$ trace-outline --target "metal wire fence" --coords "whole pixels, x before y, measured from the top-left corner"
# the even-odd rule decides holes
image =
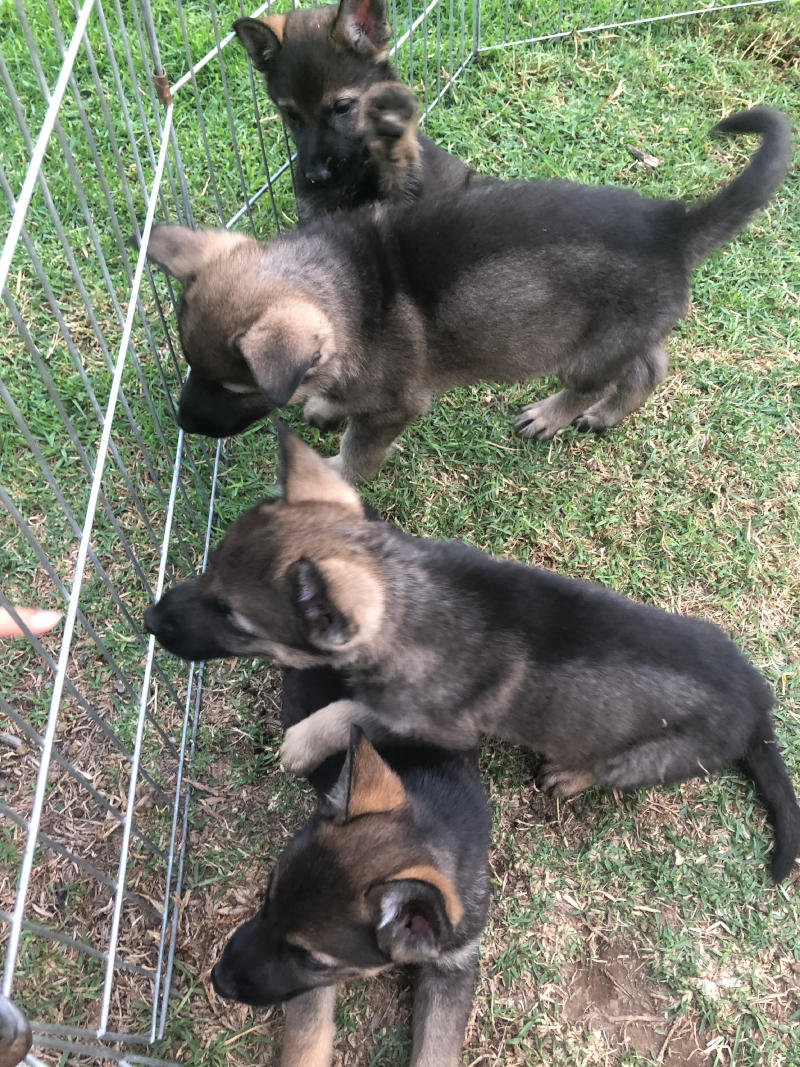
[[[0,752],[2,756],[0,903],[5,959],[1,991],[28,1017],[35,1043],[25,1062],[76,1062],[167,1063],[143,1054],[167,1029],[190,805],[190,772],[200,713],[203,670],[158,657],[139,620],[164,586],[204,566],[225,457],[218,446],[185,437],[176,427],[174,402],[182,377],[171,284],[153,276],[128,236],[145,246],[153,219],[247,227],[261,237],[292,222],[291,146],[227,25],[244,9],[180,1],[154,9],[146,0],[124,5],[120,0],[50,0],[28,7],[18,0],[2,34],[3,121],[0,131],[1,176],[8,232],[0,258],[3,317],[0,458],[3,569],[0,608],[31,602],[65,611],[59,635],[4,645],[0,662]],[[430,111],[479,54],[510,45],[685,14],[679,0],[591,0],[579,3],[502,0],[398,0],[392,7],[396,62]],[[0,1032],[0,1063],[16,1062],[4,1048]]]

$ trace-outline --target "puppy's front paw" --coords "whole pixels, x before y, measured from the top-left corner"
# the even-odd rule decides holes
[[[341,409],[324,398],[319,396],[309,397],[303,408],[303,417],[306,423],[325,432],[337,428],[344,420],[345,416]]]
[[[603,400],[589,408],[574,419],[572,424],[581,431],[586,432],[602,433],[615,425],[618,420],[613,413],[609,411],[607,403]]]
[[[300,775],[306,775],[321,762],[325,754],[320,754],[315,743],[313,731],[309,730],[306,725],[309,720],[304,721],[289,728],[286,732],[280,752],[280,758],[282,765],[291,771]]]
[[[593,777],[587,772],[563,767],[546,760],[541,766],[536,776],[535,783],[537,788],[541,791],[557,797],[567,797],[581,792],[593,784]]]
[[[552,402],[553,398],[549,397],[544,400],[525,406],[515,419],[513,424],[516,431],[524,438],[535,438],[542,441],[551,439],[556,433],[564,427],[565,423]]]
[[[417,110],[417,101],[410,89],[401,83],[385,82],[374,86],[363,96],[361,107],[362,123],[367,140],[380,139],[399,140],[406,131],[415,126]]]

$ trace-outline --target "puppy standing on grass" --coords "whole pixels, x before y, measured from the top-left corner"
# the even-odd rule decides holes
[[[346,980],[375,974],[397,963],[414,967],[412,1067],[457,1067],[473,997],[480,937],[486,918],[489,897],[488,854],[490,819],[477,772],[477,753],[397,745],[377,751],[355,727],[348,748],[311,771],[309,778],[320,799],[318,810],[282,853],[271,876],[260,912],[235,932],[211,974],[219,995],[258,1006],[287,1002],[281,1067],[328,1067],[333,1058],[335,985]],[[328,668],[285,672],[282,721],[288,728],[322,707],[349,694],[340,674]]]
[[[411,538],[386,524],[366,521],[358,494],[299,439],[282,429],[283,498],[248,510],[230,527],[201,578],[177,586],[146,612],[145,624],[164,647],[190,661],[228,655],[266,656],[288,666],[332,665],[346,672],[353,697],[333,702],[287,732],[282,755],[287,766],[302,771],[343,746],[352,723],[364,724],[374,738],[379,730],[453,748],[475,746],[483,731],[529,747],[546,757],[539,785],[565,796],[594,784],[624,790],[700,777],[738,760],[761,792],[776,834],[771,869],[776,883],[787,876],[800,847],[800,809],[777,745],[770,715],[772,696],[763,678],[716,626],[635,603],[599,586],[511,562],[498,561],[464,545]]]
[[[391,34],[385,0],[343,0],[338,4],[272,15],[265,19],[239,18],[232,26],[257,70],[264,74],[267,90],[291,133],[297,149],[295,185],[300,220],[370,202],[415,200],[426,193],[464,186],[471,173],[466,166],[417,132],[417,102],[407,86],[399,83],[386,51]]]
[[[427,410],[436,391],[484,380],[517,381],[558,374],[564,389],[524,408],[514,423],[522,436],[547,439],[571,423],[597,432],[612,426],[641,405],[667,370],[662,341],[687,306],[689,271],[742,228],[752,213],[768,201],[785,175],[790,148],[789,124],[781,114],[763,107],[732,116],[718,125],[721,131],[758,133],[763,141],[746,170],[708,202],[688,209],[680,202],[648,200],[629,190],[544,182],[513,184],[489,181],[409,206],[380,206],[325,219],[266,245],[240,234],[160,226],[153,229],[147,254],[184,284],[179,323],[182,347],[193,371],[181,394],[179,420],[184,430],[218,436],[235,434],[271,410],[304,399],[306,420],[322,426],[348,418],[337,464],[348,481],[374,477],[391,443],[415,416]]]

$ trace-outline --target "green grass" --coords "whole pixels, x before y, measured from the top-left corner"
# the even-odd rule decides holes
[[[414,534],[467,540],[483,549],[599,581],[638,599],[712,619],[729,632],[776,687],[778,736],[791,774],[800,783],[799,574],[797,418],[800,383],[800,202],[796,167],[773,203],[743,235],[701,267],[693,280],[691,313],[668,341],[673,370],[644,409],[601,439],[567,431],[549,445],[523,444],[510,429],[517,408],[553,388],[547,381],[513,388],[487,385],[448,393],[410,430],[365,496],[386,516]],[[496,889],[465,1062],[562,1065],[651,1064],[661,1062],[797,1067],[798,880],[773,890],[764,867],[770,840],[760,803],[734,769],[709,782],[618,798],[596,791],[561,806],[533,794],[528,755],[488,742],[482,764],[496,820],[492,861]],[[798,116],[800,63],[794,12],[767,8],[494,52],[471,65],[428,119],[426,133],[480,171],[507,177],[557,177],[634,186],[647,195],[701,199],[744,164],[752,144],[708,138],[708,129],[727,112],[761,101]],[[267,1063],[280,1042],[280,1015],[211,1004],[206,976],[230,929],[253,908],[269,868],[309,805],[304,789],[278,769],[274,699],[263,665],[244,663],[210,669],[197,752],[183,917],[168,1032],[160,1053],[207,1065]],[[342,1064],[398,1064],[408,1060],[407,997],[398,978],[350,987],[338,1012]],[[2,352],[4,377],[79,519],[88,493],[87,471],[22,347],[8,342]],[[74,538],[21,439],[3,415],[0,474],[65,582],[74,562]],[[13,288],[88,457],[93,457],[100,430],[46,301],[20,254]],[[220,530],[276,481],[272,430],[260,425],[230,444],[220,482]],[[37,194],[30,227],[102,408],[109,374]],[[71,180],[55,144],[47,163],[47,177],[81,255],[79,265],[112,349],[121,327],[79,215]],[[176,443],[155,361],[137,324],[144,383],[127,370],[124,386],[162,484],[171,470],[146,403],[149,390],[170,449]],[[198,84],[224,211],[241,202],[217,67],[209,63]],[[176,135],[197,221],[215,223],[216,207],[190,89],[176,103]],[[115,672],[82,636],[71,675],[77,688],[127,737],[133,721],[129,699],[114,689]],[[92,578],[82,605],[126,673],[136,677],[144,656],[121,612]],[[244,57],[233,47],[224,55],[248,188],[261,184],[263,168],[247,91]],[[40,722],[48,703],[47,673],[34,653],[15,645],[0,670],[24,717]],[[22,987],[31,1013],[57,1018],[59,997],[37,992],[55,972],[81,983],[69,953],[49,954],[26,940]],[[171,555],[175,578],[188,574],[199,556],[202,523],[192,523],[207,475],[205,448],[192,442],[198,475],[186,472],[177,521],[185,546]],[[0,531],[6,592],[59,602],[33,557],[8,523]],[[148,597],[103,515],[92,543],[135,619]],[[158,553],[113,466],[105,483],[110,503],[151,581]],[[114,439],[153,526],[159,531],[164,504],[123,420]],[[89,176],[84,191],[95,215],[113,286],[124,296],[127,272],[104,199]],[[43,111],[12,25],[4,21],[2,48],[34,129]],[[616,1009],[599,997],[609,948],[637,961],[638,996],[618,990]],[[54,919],[91,937],[94,900],[84,879],[69,882],[68,915]],[[97,135],[120,232],[134,225],[107,135]],[[174,80],[185,67],[182,40],[166,7],[156,13],[164,61]],[[624,1049],[624,1027],[611,1017],[667,1013],[654,1045],[637,1037]],[[84,174],[93,174],[79,117],[70,104],[63,114],[64,135]],[[213,39],[206,6],[187,5],[192,52],[201,55]],[[30,16],[48,74],[58,69],[57,53],[44,11]],[[3,165],[19,185],[24,155],[4,122],[0,134]],[[509,36],[502,7],[484,10],[484,44]],[[280,159],[279,131],[262,95],[262,127],[271,158]],[[99,784],[118,797],[124,776],[117,761],[97,768]],[[60,742],[79,746],[81,713],[71,707]],[[160,683],[157,712],[172,733],[178,718]],[[185,674],[169,656],[160,656],[160,667],[183,695]],[[141,817],[154,835],[167,833],[163,810],[156,804]],[[660,158],[657,169],[642,167],[625,150],[630,143]],[[537,9],[537,32],[557,28],[557,6]],[[256,228],[265,235],[275,228],[266,198],[256,211]],[[155,739],[148,739],[146,766],[166,777]],[[580,1014],[576,990],[586,987],[598,1016]],[[87,1005],[97,992],[94,965],[78,998]],[[332,453],[338,442],[303,428],[304,437]],[[155,337],[168,381],[174,382],[162,330]],[[135,216],[145,212],[126,161]],[[424,49],[415,41],[415,72],[424,70]],[[145,291],[144,312],[155,322],[154,297]],[[284,186],[279,205],[288,216],[291,197]],[[691,1049],[709,1047],[708,1057],[690,1061]],[[513,10],[508,25],[522,27],[522,11]],[[132,994],[132,1016],[147,1014]]]

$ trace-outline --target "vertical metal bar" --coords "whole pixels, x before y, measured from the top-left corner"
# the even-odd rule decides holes
[[[95,0],[85,0],[68,48],[40,130],[12,218],[10,227],[0,257],[0,293],[5,287],[9,270],[22,227],[44,157],[71,74],[72,70]]]
[[[156,983],[153,1008],[151,1040],[155,1037],[156,1015],[159,988],[160,972],[166,935],[166,926],[178,813],[186,749],[186,739],[189,709],[192,696],[192,682],[196,667],[198,682],[194,700],[195,708],[189,744],[188,762],[190,767],[194,755],[196,735],[199,721],[204,665],[192,663],[190,670],[190,677],[188,685],[175,795],[171,842],[165,891],[164,918],[158,964],[159,978]],[[177,926],[179,915],[179,901],[182,884],[185,853],[188,830],[188,817],[191,788],[187,782],[184,800],[181,833],[181,848],[179,853],[173,907],[170,946],[164,983],[164,993],[158,1037],[162,1037],[165,1030],[168,1001],[177,935]],[[212,477],[202,564],[202,571],[206,569],[209,554],[222,442],[218,441]]]
[[[214,38],[219,50],[219,67],[225,105],[231,139],[231,143],[239,177],[240,185],[247,209],[248,218],[253,236],[258,236],[248,198],[242,162],[230,100],[224,62],[223,51],[220,44],[220,39],[215,2],[211,0],[210,9]],[[227,214],[222,220],[224,225]]]
[[[36,840],[42,813],[52,750],[59,716],[61,696],[63,691],[92,530],[100,495],[100,488],[108,452],[114,411],[119,393],[135,306],[133,298],[130,304],[106,411],[75,568],[72,589],[64,623],[62,641],[38,773],[29,831],[23,856],[13,917],[10,929],[2,993],[9,997],[18,952],[21,926],[36,846]],[[134,291],[138,291],[144,267],[144,252],[140,250],[134,278]],[[156,190],[161,179],[168,143],[164,140],[154,183]],[[154,195],[150,200],[144,233],[149,237],[156,201]],[[124,831],[125,848],[130,838],[130,825]],[[86,0],[89,10],[95,0]],[[166,121],[171,124],[171,108]],[[48,127],[53,129],[54,115]],[[17,238],[22,224],[20,217]]]
[[[93,482],[87,521],[93,520],[94,512],[93,504],[97,496],[95,485],[102,474],[109,437],[136,308],[136,298],[144,272],[147,246],[153,222],[158,190],[164,172],[169,144],[169,131],[172,125],[173,104],[166,109],[162,134],[162,143],[143,231],[143,241],[138,255],[131,296],[120,346],[117,369],[109,399],[103,437],[98,452],[95,482]],[[109,943],[108,956],[99,1028],[102,1034],[107,1028],[114,964],[121,912],[140,758],[155,641],[151,635],[144,674],[123,831],[120,847],[120,864]],[[163,586],[166,558],[159,567],[156,596],[160,596]],[[165,537],[168,543],[172,520],[171,511],[165,524]],[[175,473],[169,506],[174,507],[177,477]],[[80,550],[76,577],[82,577]],[[182,431],[179,435],[178,453],[182,443]],[[67,626],[70,616],[68,612],[65,634],[71,633]],[[54,688],[55,699],[58,676]]]
[[[412,0],[408,0],[408,8],[409,28],[407,32],[408,40],[409,59],[408,64],[408,81],[409,85],[413,90],[414,84],[414,22]]]

